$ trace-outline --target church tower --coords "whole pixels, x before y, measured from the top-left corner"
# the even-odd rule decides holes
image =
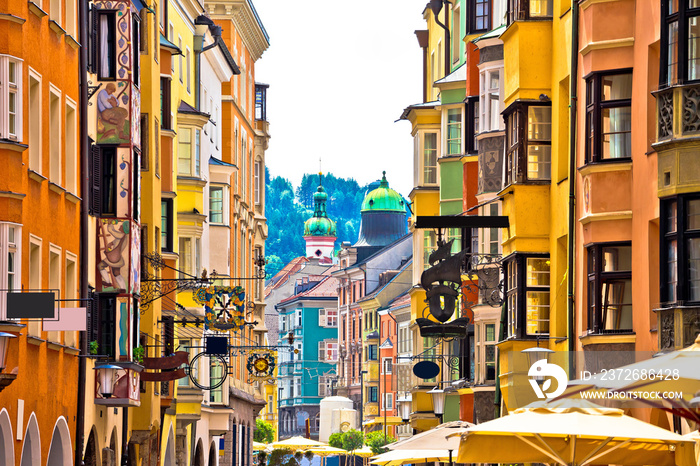
[[[306,243],[306,258],[318,258],[321,263],[331,263],[336,237],[336,225],[334,221],[327,216],[326,208],[326,204],[328,197],[322,185],[322,174],[319,172],[319,185],[316,192],[313,196],[314,202],[314,215],[304,223],[304,239]]]

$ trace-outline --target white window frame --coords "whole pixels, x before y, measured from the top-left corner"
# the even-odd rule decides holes
[[[504,73],[503,60],[491,63],[486,67],[480,68],[480,73],[479,86],[480,92],[479,105],[480,113],[479,117],[480,129],[480,133],[505,130],[505,123],[501,115],[504,109],[503,95],[504,77]],[[491,80],[492,74],[497,72],[499,75],[499,87],[495,88],[491,87]],[[492,112],[491,100],[498,100],[498,112]],[[495,121],[499,124],[494,125]]]
[[[62,93],[53,83],[49,83],[49,109],[48,107],[49,118],[49,180],[57,185],[62,186],[63,182],[62,172],[63,164],[63,159],[62,155],[63,151],[62,122],[61,113],[62,107],[61,102]],[[52,102],[55,97],[57,104],[57,114],[53,115]]]
[[[177,166],[177,174],[179,175],[200,178],[202,173],[201,160],[201,129],[194,127],[183,126],[178,129],[177,152],[177,157],[178,161]],[[180,161],[184,161],[184,157],[181,157],[180,146],[180,137],[186,133],[189,133],[189,171],[185,172],[181,171]]]
[[[460,45],[462,41],[461,34],[462,29],[461,24],[463,19],[461,15],[461,10],[458,4],[454,3],[453,6],[452,16],[453,20],[453,26],[451,54],[452,55],[451,62],[452,64],[456,64],[460,59]]]
[[[62,0],[51,0],[50,2],[49,15],[49,19],[56,22],[59,26],[62,22]]]
[[[43,99],[42,76],[31,68],[29,68],[28,107],[28,128],[29,136],[28,140],[29,148],[29,169],[41,175],[43,171],[43,116],[42,107]],[[32,87],[31,82],[32,80],[37,82],[38,95],[36,99],[38,108],[32,109],[31,89]]]
[[[16,141],[22,141],[23,110],[22,101],[23,94],[22,90],[23,84],[22,74],[23,66],[23,60],[14,56],[6,55],[0,55],[0,138]],[[10,123],[10,95],[14,96],[14,132],[11,132]],[[15,76],[15,82],[10,82],[10,63],[14,64]]]
[[[382,374],[391,375],[393,372],[393,358],[391,357],[383,357],[381,363],[381,372]],[[387,366],[387,361],[389,364],[389,366]],[[387,368],[389,369],[387,372]]]
[[[182,84],[183,82],[183,73],[184,75],[183,68],[183,54],[181,53],[179,55],[179,65],[178,69],[179,73],[179,79]],[[182,38],[179,34],[178,37],[178,47],[180,50],[180,52],[182,52],[183,45],[182,44]]]
[[[187,93],[190,94],[191,92],[191,72],[190,74],[191,57],[190,48],[186,46],[185,57],[186,87]]]
[[[414,135],[414,167],[415,174],[414,179],[416,186],[437,186],[440,178],[440,169],[438,161],[441,155],[441,133],[439,125],[424,129],[422,129]],[[435,171],[434,182],[426,181],[425,146],[426,133],[435,134]]]
[[[77,41],[77,10],[78,0],[66,0],[65,17],[65,23],[64,28],[67,34],[69,35]]]
[[[442,142],[443,146],[442,149],[442,153],[446,155],[459,155],[464,153],[464,124],[465,120],[464,109],[464,105],[461,106],[457,105],[447,107],[443,108],[442,115],[444,140]],[[458,135],[459,133],[459,151],[455,153],[449,153],[450,142],[449,137],[449,127],[448,116],[451,110],[459,110],[460,117]]]
[[[210,225],[221,225],[228,226],[228,185],[215,183],[211,183],[209,189],[210,189],[208,210],[209,209],[208,216]],[[212,190],[221,190],[222,194],[222,203],[221,212],[222,222],[213,222],[211,214],[212,213],[211,206],[211,201],[213,197],[211,195]]]
[[[262,161],[258,159],[254,163],[254,204],[257,206],[261,205],[262,201],[261,190],[261,178],[263,177],[262,172]]]
[[[10,289],[17,290],[21,289],[22,265],[22,225],[8,222],[0,222],[0,290],[5,290]],[[7,291],[0,291],[0,321],[7,320],[6,295]],[[9,259],[11,254],[13,258],[13,263],[12,278],[10,278]],[[13,230],[12,235],[9,234],[11,229]],[[13,281],[10,287],[10,279]]]
[[[65,121],[64,147],[65,173],[64,177],[65,181],[65,187],[70,193],[77,194],[78,190],[78,186],[77,182],[78,178],[77,170],[78,150],[78,132],[77,103],[65,95],[64,115]],[[68,132],[70,128],[69,121],[69,115],[68,108],[72,113],[73,130],[70,135]]]

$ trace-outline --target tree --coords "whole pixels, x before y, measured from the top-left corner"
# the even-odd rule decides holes
[[[364,434],[356,429],[351,429],[343,434],[342,443],[342,448],[348,451],[353,451],[361,448],[364,444]]]
[[[273,449],[269,456],[269,460],[268,465],[271,466],[281,466],[287,463],[291,459],[293,462],[292,451],[289,449]]]
[[[334,433],[329,436],[329,442],[328,440],[329,445],[335,448],[343,448],[343,433],[337,432],[338,433]]]
[[[385,437],[383,431],[376,431],[366,434],[365,442],[371,449],[374,454],[380,454],[386,452],[388,449],[384,447],[384,446],[396,441],[396,439],[390,436]]]
[[[257,417],[256,422],[256,426],[254,432],[254,441],[264,443],[270,443],[274,441],[275,430],[273,425]]]

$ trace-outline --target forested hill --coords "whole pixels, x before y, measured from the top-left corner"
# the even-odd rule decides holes
[[[268,237],[266,241],[266,252],[268,277],[272,276],[292,259],[305,254],[305,243],[303,237],[304,222],[313,215],[313,194],[318,186],[318,174],[307,174],[303,176],[301,185],[295,189],[287,179],[277,176],[271,179],[267,167],[265,175],[266,189],[266,214],[268,229]],[[368,186],[361,186],[353,179],[338,178],[329,173],[323,175],[323,187],[328,195],[327,210],[328,216],[336,222],[337,230],[336,251],[342,241],[357,242],[360,223],[360,207]]]

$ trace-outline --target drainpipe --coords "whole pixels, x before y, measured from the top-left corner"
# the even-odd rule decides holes
[[[122,449],[121,466],[128,466],[128,456],[128,447],[129,441],[128,436],[129,428],[128,423],[129,415],[129,407],[122,407]]]
[[[569,221],[567,278],[568,282],[568,349],[570,353],[569,366],[570,376],[574,377],[573,354],[575,347],[574,333],[575,329],[574,272],[575,232],[576,225],[575,214],[576,179],[577,173],[576,165],[577,161],[576,141],[577,115],[578,61],[579,35],[579,9],[578,0],[572,0],[572,23],[571,56],[570,87],[571,94],[570,101],[570,154],[569,187]]]
[[[444,29],[445,38],[444,55],[445,62],[444,63],[444,70],[445,76],[450,75],[450,66],[451,58],[449,22],[449,10],[448,5],[452,3],[448,0],[443,0],[442,5],[439,0],[431,0],[430,6],[434,14],[435,22]],[[441,23],[438,16],[440,9],[444,6],[445,10],[445,24]]]
[[[89,298],[88,291],[88,210],[89,188],[88,157],[89,149],[88,144],[87,117],[88,90],[87,75],[87,49],[83,45],[80,49],[79,57],[80,111],[80,168],[81,179],[80,236],[80,298],[85,299]],[[78,360],[79,364],[76,423],[75,466],[81,466],[84,437],[86,366],[87,331],[79,333],[79,344],[80,354]],[[88,43],[88,0],[79,0],[79,42],[84,45]]]

